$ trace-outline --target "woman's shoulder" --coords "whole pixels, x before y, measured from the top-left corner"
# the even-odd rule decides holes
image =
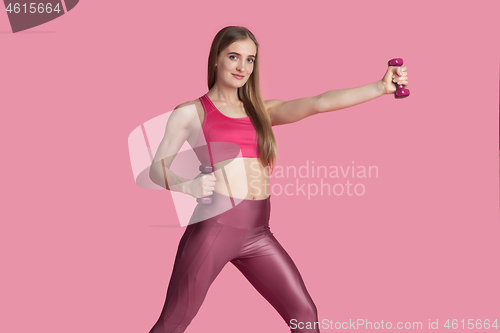
[[[192,105],[196,105],[200,103],[199,99],[197,97],[197,99],[190,101],[188,101],[184,103],[178,105],[173,109],[178,109]]]
[[[202,105],[199,98],[191,101],[184,102],[176,106],[174,110],[178,110],[180,116],[181,113],[182,116],[188,118],[190,124],[198,124],[198,122],[203,125],[204,121],[204,113]]]

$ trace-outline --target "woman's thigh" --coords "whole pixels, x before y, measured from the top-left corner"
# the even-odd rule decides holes
[[[300,273],[292,259],[270,231],[266,231],[258,240],[252,240],[247,247],[242,247],[240,257],[231,261],[235,265],[266,300],[277,310],[289,326],[291,319],[304,322],[307,321],[317,321],[317,311],[314,303],[308,292]]]
[[[164,306],[157,322],[151,332],[181,332],[187,327],[198,311],[204,301],[210,286],[226,264],[237,254],[241,246],[241,242],[244,232],[240,231],[240,239],[233,228],[216,223],[216,218],[213,218],[188,226],[180,240],[168,289]]]

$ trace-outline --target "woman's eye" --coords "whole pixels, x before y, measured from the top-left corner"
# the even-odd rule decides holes
[[[234,55],[230,55],[229,57],[232,61],[234,59],[232,58],[236,58],[238,57]],[[254,59],[250,58],[248,59],[250,63],[253,63],[254,61]]]

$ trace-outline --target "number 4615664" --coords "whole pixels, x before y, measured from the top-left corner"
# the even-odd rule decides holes
[[[41,3],[30,3],[29,6],[29,13],[50,13],[55,12],[59,13],[61,10],[59,6],[58,2],[54,8],[52,8],[52,3],[45,3],[47,4]],[[9,3],[9,4],[6,9],[7,12],[12,13],[12,12],[16,13],[20,13],[22,9],[20,8],[24,6],[24,13],[28,13],[27,8],[27,3],[22,4],[16,3],[15,4]]]

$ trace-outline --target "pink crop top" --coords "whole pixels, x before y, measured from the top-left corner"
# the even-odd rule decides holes
[[[237,157],[259,157],[256,132],[249,117],[237,118],[232,118],[224,115],[218,110],[205,93],[200,99],[205,113],[202,129],[204,134],[204,140],[210,144],[206,145],[201,134],[198,137],[198,141],[195,147],[195,151],[199,159],[202,164],[214,164],[218,162]]]

